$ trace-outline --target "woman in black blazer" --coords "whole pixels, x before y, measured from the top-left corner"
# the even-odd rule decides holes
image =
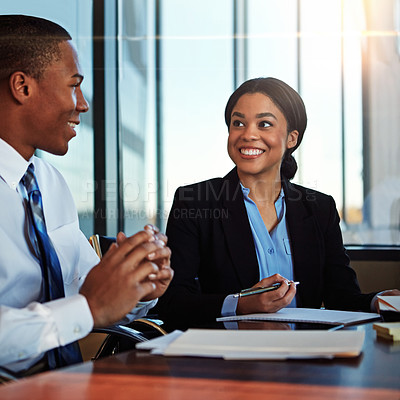
[[[298,93],[282,81],[272,78],[260,78],[246,81],[232,94],[226,106],[225,117],[229,132],[228,152],[236,167],[223,178],[218,178],[179,188],[176,192],[167,227],[168,242],[172,252],[171,265],[175,272],[173,280],[166,292],[159,300],[157,311],[164,321],[189,325],[215,320],[225,308],[232,311],[232,295],[246,288],[282,283],[280,288],[271,292],[234,299],[233,312],[240,314],[256,312],[274,312],[287,306],[318,308],[323,304],[327,308],[335,309],[371,311],[371,301],[376,293],[362,294],[343,246],[338,214],[332,197],[290,182],[298,169],[292,153],[300,145],[307,123],[305,107]],[[281,232],[271,248],[266,249],[256,242],[266,227],[265,234],[274,237],[274,230]],[[281,264],[261,267],[263,254],[280,252]],[[279,274],[265,275],[270,269],[279,272],[284,263],[291,278]],[[247,202],[251,204],[253,215],[249,215]],[[243,189],[250,190],[245,202]],[[279,216],[277,204],[280,200],[282,207]],[[296,290],[293,280],[300,282]]]

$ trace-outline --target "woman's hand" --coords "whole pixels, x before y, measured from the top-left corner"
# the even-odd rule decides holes
[[[281,286],[275,290],[258,294],[241,297],[239,298],[236,313],[238,314],[236,315],[266,312],[271,313],[276,312],[290,304],[296,293],[296,285],[293,284],[289,285],[290,281],[278,274],[276,274],[266,278],[265,278],[255,285],[254,288],[262,286],[263,287],[268,287],[275,283],[281,283]]]

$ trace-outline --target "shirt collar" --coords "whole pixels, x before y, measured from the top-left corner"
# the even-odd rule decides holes
[[[32,163],[34,156],[27,162],[15,149],[2,139],[0,137],[0,177],[8,186],[15,191],[21,179],[25,173],[30,163]]]
[[[247,198],[249,198],[250,189],[243,186],[241,182],[240,181],[240,185],[242,190],[243,195]],[[284,193],[283,186],[282,186],[278,197],[275,202],[275,204],[282,199],[284,199],[285,195]]]

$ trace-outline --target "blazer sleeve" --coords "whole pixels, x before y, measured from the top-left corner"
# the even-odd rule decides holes
[[[224,294],[218,294],[202,293],[198,276],[203,271],[201,265],[212,243],[207,240],[207,228],[209,224],[209,219],[207,213],[211,212],[210,208],[198,200],[194,186],[177,188],[168,221],[166,233],[168,238],[168,244],[172,252],[171,259],[171,266],[174,271],[174,278],[164,295],[160,298],[155,310],[166,325],[172,324],[174,329],[208,321],[215,321],[216,317],[220,316],[222,306],[225,296]]]
[[[340,220],[333,197],[329,196],[329,209],[323,234],[325,247],[325,256],[324,283],[323,298],[325,307],[330,309],[355,310],[370,312],[371,310],[370,306],[372,299],[376,293],[363,294],[360,290],[355,271],[351,268],[349,258],[346,253],[343,243],[342,235],[339,224]]]

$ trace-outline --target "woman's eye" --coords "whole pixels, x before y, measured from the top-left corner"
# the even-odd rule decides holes
[[[263,121],[259,123],[259,126],[262,128],[266,128],[271,126],[273,125],[269,122],[267,121]]]
[[[235,127],[240,127],[245,125],[241,122],[242,121],[237,120],[236,120],[232,122],[232,125]]]

